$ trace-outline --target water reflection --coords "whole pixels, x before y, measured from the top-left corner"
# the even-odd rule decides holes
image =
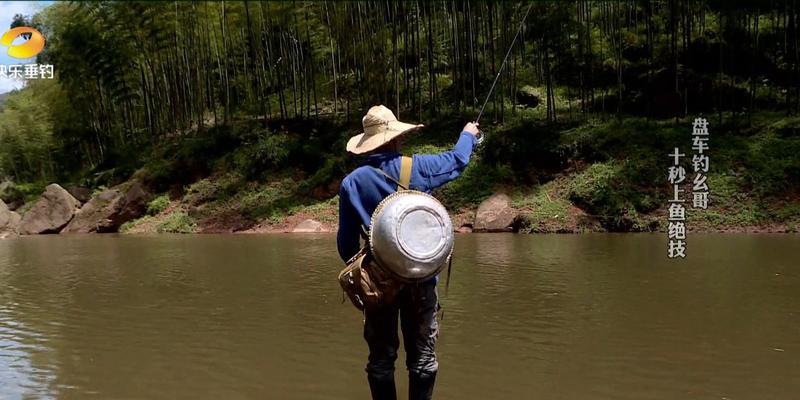
[[[234,398],[347,399],[368,397],[363,370],[366,359],[360,315],[343,301],[335,279],[340,265],[332,236],[182,236],[120,237],[104,236],[32,237],[0,241],[0,398]],[[442,371],[436,393],[439,399],[530,398],[534,393],[543,398],[671,399],[676,398],[792,398],[800,389],[800,323],[798,319],[800,272],[796,268],[797,236],[693,235],[689,260],[667,261],[662,235],[458,235],[449,295],[439,288],[445,312],[439,349]],[[401,391],[404,387],[402,363],[397,364]]]

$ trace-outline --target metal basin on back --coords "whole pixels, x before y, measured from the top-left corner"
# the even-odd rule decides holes
[[[412,282],[427,279],[439,273],[452,253],[454,241],[452,223],[444,206],[432,196],[418,191],[404,190],[386,197],[376,208],[372,216],[370,234],[370,244],[372,253],[378,264],[401,280]]]

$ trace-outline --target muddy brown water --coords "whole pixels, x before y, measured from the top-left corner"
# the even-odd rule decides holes
[[[441,298],[445,312],[439,346],[440,372],[435,399],[797,399],[800,392],[800,235],[690,235],[687,260],[668,261],[663,235],[458,235],[449,295]],[[332,235],[292,236],[279,235],[127,236],[101,235],[29,237],[0,241],[0,398],[130,399],[366,399],[368,391],[363,371],[367,352],[361,336],[362,319],[352,306],[343,303],[335,278],[340,266]],[[406,390],[406,377],[401,354],[397,367],[398,388]]]

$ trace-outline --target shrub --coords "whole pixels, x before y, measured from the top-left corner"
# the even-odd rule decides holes
[[[298,144],[296,139],[287,134],[263,132],[259,134],[256,142],[237,150],[233,156],[233,160],[234,168],[248,178],[255,178],[260,176],[267,170],[284,166],[289,158],[291,152],[295,150]]]
[[[624,177],[625,164],[608,162],[594,164],[575,176],[568,186],[568,197],[573,203],[587,211],[591,215],[596,216],[607,229],[614,231],[625,231],[637,228],[642,223],[639,221],[637,205],[653,207],[649,200],[644,202],[640,190]]]
[[[156,215],[162,212],[169,206],[170,200],[167,195],[160,195],[154,199],[148,204],[147,209],[147,213],[150,215]]]
[[[575,176],[569,185],[569,199],[579,206],[588,210],[593,213],[598,214],[606,210],[616,195],[614,185],[615,178],[619,175],[620,169],[618,165],[609,162],[607,163],[599,163],[593,164],[579,174]]]
[[[492,195],[496,186],[500,183],[509,181],[512,175],[511,171],[508,167],[500,165],[491,165],[486,163],[471,161],[467,168],[459,178],[451,182],[439,189],[435,192],[436,196],[449,208],[455,209],[467,206],[476,206],[482,201]]]
[[[189,215],[182,211],[178,211],[167,216],[165,220],[158,225],[156,229],[158,233],[194,233],[197,227],[195,222]]]
[[[245,184],[243,177],[235,173],[227,173],[200,180],[194,183],[187,188],[183,201],[192,205],[219,200],[225,200],[235,195],[240,191]]]

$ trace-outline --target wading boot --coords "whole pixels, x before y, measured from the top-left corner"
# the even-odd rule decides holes
[[[436,372],[432,373],[427,373],[422,372],[418,373],[409,373],[409,400],[431,400],[436,376]]]
[[[395,384],[393,377],[386,379],[379,379],[368,375],[368,380],[373,400],[397,400]]]

